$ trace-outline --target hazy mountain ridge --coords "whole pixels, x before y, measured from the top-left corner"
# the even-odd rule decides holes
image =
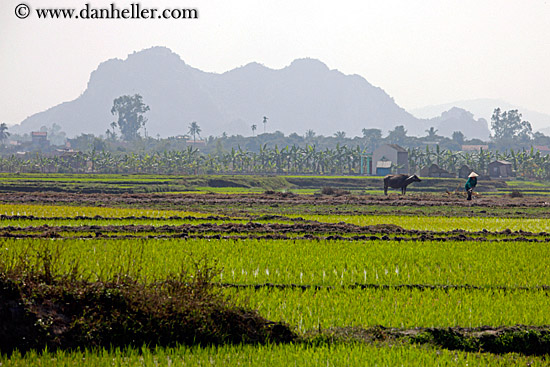
[[[61,104],[27,118],[20,124],[9,129],[14,132],[27,132],[56,123],[70,136],[86,133],[104,134],[115,117],[110,114],[113,99],[125,94],[141,94],[145,103],[152,109],[145,115],[149,120],[146,126],[149,136],[171,136],[187,133],[189,122],[197,121],[201,127],[203,136],[212,135],[219,136],[223,132],[230,134],[251,135],[251,124],[256,124],[258,133],[263,133],[262,116],[268,116],[267,132],[278,130],[288,134],[295,132],[302,134],[310,128],[318,134],[331,135],[337,131],[344,131],[350,136],[360,136],[362,128],[379,128],[386,132],[397,125],[404,125],[410,135],[425,135],[425,130],[431,126],[438,128],[441,135],[448,135],[444,119],[418,119],[402,108],[382,89],[374,86],[359,75],[346,75],[337,70],[330,70],[323,62],[313,59],[297,59],[285,68],[274,70],[254,62],[221,74],[205,72],[187,65],[178,55],[164,47],[154,47],[128,55],[126,60],[114,59],[103,62],[91,74],[86,90],[75,100]],[[469,119],[467,114],[463,114],[464,121],[457,122],[471,132],[475,131],[476,136],[464,131],[466,137],[485,137],[489,135],[486,122]],[[458,130],[456,118],[453,125]]]
[[[499,107],[503,110],[518,110],[522,115],[523,119],[528,121],[532,124],[533,130],[540,130],[546,134],[550,134],[550,115],[532,110],[497,99],[482,98],[480,99],[465,100],[437,105],[432,105],[409,110],[413,115],[419,118],[429,118],[434,116],[438,116],[443,112],[455,107],[461,108],[471,112],[475,118],[482,118],[489,122],[495,108]]]
[[[456,107],[452,107],[447,111],[443,111],[440,116],[427,120],[432,122],[432,126],[437,126],[437,134],[444,136],[452,136],[453,132],[459,130],[468,138],[479,138],[483,140],[489,139],[489,131],[487,127],[488,125],[486,120],[482,118],[476,120],[471,112],[461,108]]]

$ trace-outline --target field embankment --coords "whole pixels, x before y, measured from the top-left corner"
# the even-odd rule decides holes
[[[30,350],[27,355],[0,356],[0,363],[12,362],[16,365],[44,365],[48,361],[98,360],[98,364],[122,362],[178,364],[291,364],[298,360],[304,364],[383,365],[419,364],[432,365],[547,365],[550,354],[548,246],[550,239],[550,202],[545,195],[511,195],[481,193],[468,202],[462,192],[411,192],[406,195],[357,192],[344,187],[336,190],[296,189],[289,190],[223,191],[137,193],[13,192],[0,192],[0,254],[7,270],[27,265],[28,271],[11,272],[11,277],[3,276],[4,306],[0,313],[9,332],[31,330],[42,344],[25,345],[19,338],[18,348]],[[39,353],[42,347],[94,345],[99,349],[54,354]],[[191,285],[198,280],[195,263],[204,260],[217,271],[197,288]],[[207,333],[193,336],[202,346],[188,347],[192,331]],[[261,344],[265,340],[295,341],[289,344]],[[129,347],[123,352],[102,347],[112,345]],[[49,257],[39,254],[54,254],[55,264],[47,267]],[[165,346],[160,349],[142,347],[142,343]],[[297,190],[315,190],[305,195]],[[184,273],[194,278],[173,276]]]
[[[46,191],[76,193],[109,193],[113,194],[130,193],[179,192],[199,192],[204,191],[233,193],[260,192],[268,190],[289,190],[311,192],[320,190],[324,187],[330,187],[341,190],[348,190],[354,193],[371,192],[378,192],[383,189],[383,177],[349,176],[266,176],[244,175],[145,175],[96,174],[0,174],[0,192],[42,192]],[[412,192],[441,192],[461,190],[464,184],[464,180],[458,179],[436,178],[426,178],[410,187]],[[477,190],[481,192],[494,192],[505,191],[510,189],[505,181],[493,180],[479,182]],[[530,190],[537,190],[535,186]]]

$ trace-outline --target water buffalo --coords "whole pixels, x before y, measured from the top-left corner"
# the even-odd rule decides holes
[[[398,175],[388,175],[384,177],[384,194],[387,195],[388,187],[395,188],[401,188],[402,194],[405,194],[407,186],[413,182],[419,182],[422,180],[415,175],[396,174]]]

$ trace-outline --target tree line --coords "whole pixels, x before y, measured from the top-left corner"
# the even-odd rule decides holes
[[[491,143],[495,149],[505,149],[525,147],[531,145],[550,145],[550,138],[541,133],[534,133],[530,123],[522,119],[522,114],[517,110],[503,111],[496,107],[491,118],[491,128],[493,132]],[[398,125],[383,138],[381,129],[362,129],[364,148],[373,151],[378,142],[385,140],[389,143],[393,143],[412,148],[421,146],[427,141],[436,142],[448,149],[460,150],[461,146],[466,142],[466,137],[462,131],[456,130],[452,135],[452,139],[437,135],[437,129],[431,127],[426,131],[427,136],[419,138],[408,136],[404,125]],[[106,134],[112,138],[116,138],[115,127],[120,129],[122,141],[134,141],[140,138],[139,130],[145,127],[147,120],[143,115],[149,110],[149,106],[145,105],[141,96],[137,94],[133,96],[124,95],[114,100],[111,113],[118,116],[117,121],[112,123],[113,131],[106,130]],[[194,121],[189,124],[188,134],[196,141],[196,137],[200,135],[201,129],[198,122]],[[339,143],[346,139],[346,133],[342,131],[336,131],[333,136]],[[312,129],[305,133],[304,140],[311,140],[315,139],[315,133]],[[264,134],[265,132],[269,117],[263,116]],[[251,129],[254,138],[257,124],[252,124]],[[473,139],[470,143],[483,143],[477,139]]]
[[[529,148],[533,146],[550,146],[550,138],[539,132],[533,132],[530,123],[522,119],[522,115],[517,110],[503,111],[499,108],[495,109],[491,119],[491,127],[493,131],[490,141],[486,142],[479,139],[468,139],[462,131],[455,131],[450,139],[437,134],[438,130],[431,126],[422,137],[409,136],[404,126],[398,124],[383,137],[382,130],[374,128],[362,128],[362,136],[347,137],[345,131],[337,131],[331,136],[318,135],[311,128],[302,136],[295,133],[285,136],[282,132],[267,133],[266,128],[269,118],[264,115],[261,122],[264,126],[264,134],[256,134],[257,124],[251,124],[252,137],[240,135],[228,136],[224,133],[217,137],[210,136],[203,140],[201,136],[202,129],[197,121],[190,122],[182,136],[165,138],[148,136],[146,127],[147,119],[145,115],[150,109],[139,94],[121,96],[115,99],[110,112],[116,118],[102,136],[97,137],[91,134],[84,134],[68,140],[73,149],[82,151],[105,150],[124,152],[179,150],[189,146],[189,141],[193,142],[192,146],[197,146],[197,137],[202,144],[201,151],[206,154],[226,150],[241,148],[257,152],[265,144],[272,146],[302,146],[313,145],[321,149],[335,149],[337,145],[360,146],[363,151],[371,152],[382,144],[397,144],[407,148],[423,148],[428,144],[437,145],[442,149],[460,151],[463,145],[487,145],[491,151],[499,150]],[[48,132],[48,136],[52,144],[58,146],[64,144],[66,138],[60,127],[55,123],[49,128],[44,126],[39,130]],[[0,124],[0,144],[9,138],[6,124]],[[4,153],[9,153],[9,149],[3,148]]]
[[[397,144],[408,148],[410,173],[418,173],[421,168],[434,163],[453,174],[464,164],[481,173],[486,172],[488,163],[494,160],[509,160],[519,176],[550,180],[548,157],[533,149],[533,145],[550,145],[550,138],[540,133],[533,133],[530,123],[522,120],[522,116],[517,110],[505,111],[496,108],[490,121],[494,134],[488,148],[473,152],[461,152],[462,144],[483,145],[483,141],[476,139],[467,140],[461,131],[454,132],[451,139],[437,135],[437,129],[432,127],[426,130],[426,137],[410,137],[403,125],[398,125],[383,138],[381,129],[363,129],[361,137],[347,138],[345,132],[339,131],[328,137],[318,135],[310,128],[303,137],[295,133],[287,136],[280,132],[256,134],[257,124],[251,125],[253,137],[229,136],[224,133],[219,137],[209,136],[198,149],[197,138],[201,139],[201,128],[198,122],[192,121],[188,126],[187,136],[161,139],[147,136],[145,114],[149,109],[140,95],[122,96],[114,100],[111,113],[118,117],[111,124],[104,137],[97,137],[91,134],[83,134],[69,141],[76,152],[68,156],[50,156],[38,153],[23,156],[5,155],[0,160],[0,172],[87,172],[110,173],[206,174],[227,173],[266,174],[356,174],[361,172],[362,158],[384,143]],[[10,136],[4,123],[0,125],[0,137],[3,141]],[[263,116],[262,122],[265,132],[269,117]],[[62,136],[58,125],[50,130]],[[368,172],[368,167],[363,167],[363,172]]]
[[[550,155],[544,154],[533,148],[516,150],[512,149],[501,151],[495,151],[480,149],[479,151],[467,152],[456,152],[449,150],[441,149],[437,146],[434,148],[425,147],[425,149],[415,148],[408,150],[408,158],[409,168],[412,173],[418,173],[421,168],[435,164],[452,174],[458,174],[459,169],[464,165],[478,173],[484,175],[488,175],[488,164],[497,160],[510,162],[517,177],[542,180],[550,180]]]
[[[368,173],[366,154],[360,147],[337,146],[336,148],[319,150],[314,146],[286,146],[282,148],[263,146],[258,153],[237,148],[229,151],[205,154],[192,147],[174,151],[131,153],[116,153],[105,151],[78,152],[70,156],[48,156],[38,153],[28,156],[19,156],[15,155],[0,157],[0,172],[79,173],[161,174],[299,174],[322,175],[357,175],[361,173],[361,163],[364,173]],[[487,174],[488,164],[495,160],[505,160],[511,162],[518,177],[522,177],[543,180],[550,180],[550,155],[544,155],[534,149],[526,150],[487,151],[482,149],[476,152],[455,152],[443,149],[426,147],[426,148],[409,148],[408,155],[410,173],[419,173],[420,169],[434,163],[451,173],[456,174],[463,164],[481,174]]]

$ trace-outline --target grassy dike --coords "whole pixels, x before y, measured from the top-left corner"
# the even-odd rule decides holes
[[[223,175],[193,175],[189,176],[171,175],[70,174],[0,174],[0,192],[29,192],[42,191],[81,193],[144,193],[167,192],[204,191],[210,190],[219,192],[225,190],[230,193],[237,188],[240,192],[274,190],[319,190],[325,187],[329,187],[356,192],[371,191],[378,191],[383,189],[382,177],[352,176],[289,176]],[[414,192],[439,192],[452,191],[463,186],[465,180],[459,179],[426,178],[421,182],[414,184]],[[504,181],[482,181],[478,186],[478,192],[493,192],[510,189]],[[538,187],[528,187],[532,190],[542,189]],[[521,184],[514,186],[521,188]]]

